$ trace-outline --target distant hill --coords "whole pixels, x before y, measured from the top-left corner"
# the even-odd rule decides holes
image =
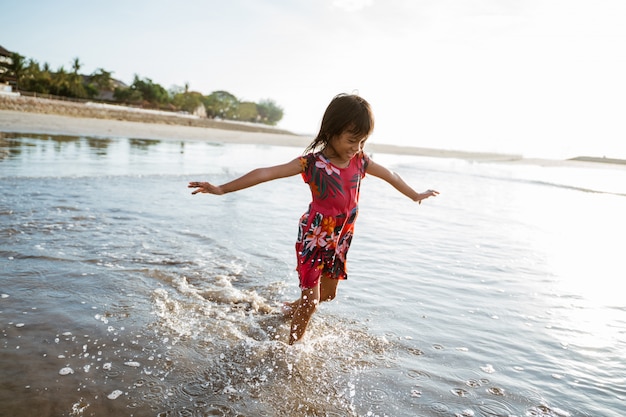
[[[575,161],[594,162],[599,163],[618,164],[622,164],[626,165],[626,160],[622,159],[611,158],[601,157],[581,156],[569,159],[570,160]]]

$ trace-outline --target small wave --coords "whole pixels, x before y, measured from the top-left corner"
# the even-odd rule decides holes
[[[548,181],[523,179],[508,179],[511,181],[537,185],[547,186],[584,192],[589,193],[594,193],[612,195],[626,197],[626,193],[606,190],[606,189],[584,187],[580,186],[569,185],[561,183]]]

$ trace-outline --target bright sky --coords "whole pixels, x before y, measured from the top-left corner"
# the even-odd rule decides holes
[[[177,0],[110,0],[99,5],[81,0],[0,0],[0,46],[40,62],[69,69],[75,56],[84,64],[81,72],[90,73],[100,67],[113,72],[114,77],[130,84],[135,73],[168,88],[189,83],[190,89],[206,94],[223,89],[243,100],[273,99],[286,113],[279,126],[300,133],[316,134],[325,106],[339,92],[357,92],[370,102],[376,115],[376,130],[370,141],[436,148],[522,153],[527,156],[567,157],[586,155],[626,158],[626,0]]]

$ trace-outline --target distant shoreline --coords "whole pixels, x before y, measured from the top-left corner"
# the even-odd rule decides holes
[[[126,108],[122,106],[99,106],[86,104],[28,97],[4,96],[0,93],[0,133],[32,133],[77,136],[108,137],[162,140],[182,140],[248,144],[260,144],[306,148],[312,138],[269,126],[203,119],[190,116]],[[566,160],[558,160],[523,158],[519,155],[449,150],[378,144],[373,142],[367,144],[366,148],[369,152],[410,155],[439,158],[451,158],[482,162],[517,163],[547,166],[589,166],[626,167],[626,160],[598,157],[582,156]]]
[[[263,124],[241,123],[202,118],[187,114],[146,109],[118,105],[114,105],[92,102],[80,102],[14,95],[0,94],[0,110],[15,111],[29,113],[45,114],[111,120],[122,120],[139,122],[212,128],[253,132],[265,132],[291,134],[286,130]]]
[[[626,165],[626,160],[613,158],[601,157],[579,156],[568,160],[575,161],[590,162],[597,163],[618,164],[622,165]]]

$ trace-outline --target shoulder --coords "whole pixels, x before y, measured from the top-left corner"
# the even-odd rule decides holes
[[[357,165],[360,171],[361,171],[363,175],[367,172],[368,172],[368,166],[369,166],[371,162],[370,158],[364,151],[360,151],[360,152],[356,157]]]
[[[383,166],[377,163],[371,158],[368,156],[366,156],[367,160],[365,167],[367,173],[376,176],[380,169],[385,169]]]
[[[362,161],[363,165],[367,166],[371,161],[371,160],[368,154],[363,151],[360,152],[360,157]]]
[[[296,159],[300,162],[299,163],[301,168],[301,172],[306,172],[309,168],[314,167],[319,155],[319,152],[314,153],[312,152],[307,154],[303,155]]]

